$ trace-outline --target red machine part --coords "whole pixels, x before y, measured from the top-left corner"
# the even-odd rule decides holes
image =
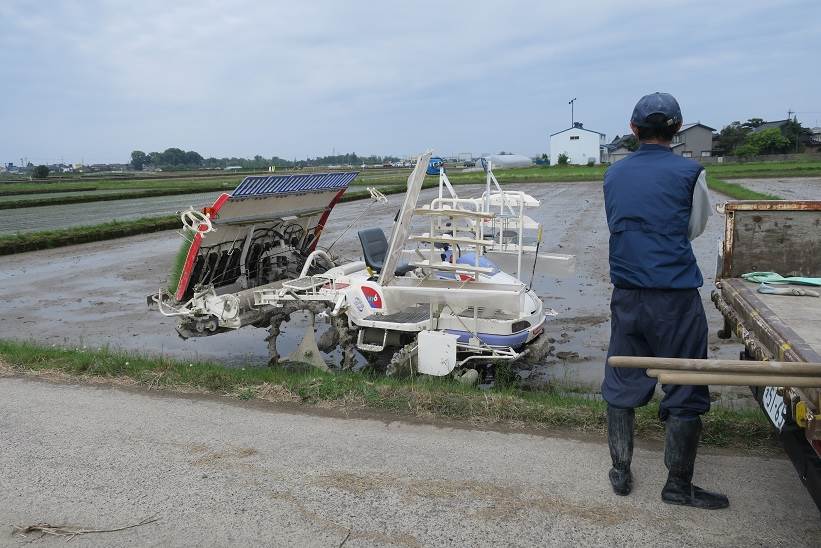
[[[175,297],[178,301],[182,299],[187,289],[190,279],[194,264],[200,248],[203,235],[198,231],[195,235],[187,254],[185,262],[175,294]],[[203,213],[209,213],[212,219],[217,216],[218,212],[224,204],[231,196],[226,193],[222,193],[217,199],[211,208],[204,208]]]

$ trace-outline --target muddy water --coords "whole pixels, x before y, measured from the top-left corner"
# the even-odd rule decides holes
[[[172,355],[184,359],[212,359],[235,365],[265,363],[267,356],[264,329],[249,328],[217,336],[183,341],[176,336],[173,319],[146,311],[145,296],[163,286],[180,239],[172,231],[0,258],[0,337],[93,347],[108,346],[147,353]],[[535,386],[558,380],[585,390],[596,391],[600,385],[609,335],[609,285],[607,257],[608,233],[604,217],[600,183],[553,183],[516,186],[541,200],[543,205],[531,215],[545,225],[543,251],[577,255],[576,275],[558,280],[538,273],[533,286],[546,303],[560,314],[547,325],[548,335],[554,339],[554,352],[541,363],[525,365],[524,375]],[[734,359],[741,348],[740,343],[717,340],[715,333],[721,326],[721,317],[708,298],[714,279],[716,249],[722,230],[722,219],[716,215],[711,218],[705,233],[693,245],[706,282],[701,295],[710,325],[710,356]],[[389,230],[402,198],[395,194],[388,205],[375,205],[335,244],[333,252],[354,260],[361,255],[355,230],[376,226]],[[327,246],[362,213],[365,201],[337,205],[320,242]],[[294,339],[279,342],[282,355],[295,346]],[[459,193],[466,196],[482,191],[476,187],[458,187]],[[425,190],[420,200],[429,201],[436,191]],[[296,325],[288,332],[301,335],[302,329]],[[734,398],[731,390],[723,397]]]

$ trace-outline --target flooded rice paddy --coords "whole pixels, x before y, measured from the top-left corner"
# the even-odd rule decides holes
[[[145,297],[163,287],[180,239],[173,230],[159,233],[5,257],[0,262],[0,331],[3,337],[35,340],[45,343],[93,347],[107,346],[132,351],[173,356],[180,359],[219,361],[234,366],[261,365],[267,362],[266,330],[249,327],[233,332],[200,339],[181,340],[174,331],[175,320],[146,310]],[[529,213],[545,226],[542,251],[577,255],[576,274],[566,278],[554,278],[537,272],[532,286],[547,305],[559,313],[549,324],[546,330],[554,349],[542,362],[522,365],[521,377],[534,386],[556,383],[595,393],[601,381],[609,334],[609,298],[611,289],[607,259],[608,237],[600,183],[553,183],[516,185],[542,201],[541,207]],[[723,230],[723,218],[713,214],[703,235],[694,242],[694,249],[706,281],[701,293],[710,326],[710,357],[734,359],[742,347],[737,341],[722,341],[715,336],[723,320],[709,299],[714,280],[717,247]],[[380,227],[389,232],[395,213],[401,204],[401,195],[394,195],[387,205],[374,206],[334,247],[334,253],[351,260],[361,256],[356,230],[368,227]],[[332,214],[322,241],[327,246],[360,214],[365,201],[339,204]],[[176,209],[210,201],[217,193],[156,198],[141,207],[174,213]],[[280,353],[284,355],[294,347],[303,330],[298,320],[279,342]],[[457,187],[460,195],[470,196],[481,192],[481,187]],[[431,200],[436,190],[423,190],[420,202]],[[758,190],[785,193],[779,188],[766,189],[763,182]],[[812,189],[821,188],[821,180],[816,180]],[[722,196],[713,194],[714,201],[724,201]],[[85,211],[89,204],[76,204]],[[106,202],[105,208],[118,202]],[[735,397],[727,390],[726,398]]]

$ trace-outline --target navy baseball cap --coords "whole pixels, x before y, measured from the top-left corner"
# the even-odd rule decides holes
[[[634,108],[631,118],[631,122],[635,125],[641,127],[663,127],[675,126],[682,122],[682,116],[679,104],[675,98],[669,93],[656,92],[644,96],[638,101]],[[657,120],[649,121],[648,118],[655,114],[659,114],[663,116],[663,120]]]

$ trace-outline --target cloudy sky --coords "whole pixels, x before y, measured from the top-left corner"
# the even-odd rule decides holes
[[[754,116],[781,120],[791,108],[807,126],[821,122],[821,1],[567,1],[559,2],[293,1],[30,1],[2,0],[0,7],[0,161],[67,162],[125,162],[133,149],[153,151],[175,146],[210,156],[273,156],[300,158],[344,152],[408,155],[433,146],[439,153],[512,151],[533,155],[547,151],[547,135],[570,126],[569,99],[576,97],[576,120],[611,137],[627,131],[626,123],[635,100],[648,91],[669,91],[679,98],[686,122],[700,121],[716,128]]]

